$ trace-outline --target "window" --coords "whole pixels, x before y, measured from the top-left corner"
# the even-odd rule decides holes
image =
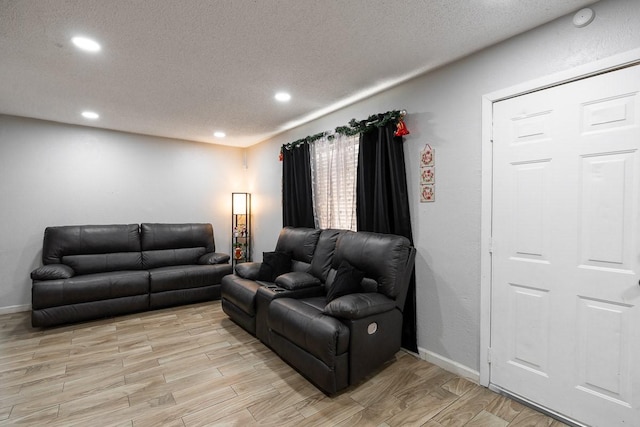
[[[310,145],[311,169],[315,226],[319,228],[334,228],[356,230],[357,226],[356,207],[356,191],[359,142],[359,135],[347,136],[337,134],[331,139],[324,137]]]

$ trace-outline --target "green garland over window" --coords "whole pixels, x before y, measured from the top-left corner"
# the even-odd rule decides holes
[[[288,150],[292,149],[306,143],[312,143],[326,136],[330,140],[335,138],[334,134],[338,134],[350,136],[366,132],[374,128],[382,127],[391,122],[395,123],[405,115],[407,111],[401,110],[393,110],[382,114],[377,114],[369,116],[366,120],[357,121],[356,119],[352,119],[347,125],[336,127],[334,133],[323,132],[300,139],[283,145],[282,148]]]

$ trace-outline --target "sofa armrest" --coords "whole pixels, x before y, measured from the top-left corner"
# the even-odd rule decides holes
[[[226,263],[230,260],[230,256],[228,254],[212,252],[211,253],[207,253],[201,256],[198,260],[198,264],[207,265],[219,264]]]
[[[244,263],[240,263],[235,266],[235,273],[239,276],[245,279],[252,280],[258,280],[259,276],[260,267],[262,263],[260,262],[248,262]]]
[[[359,319],[393,310],[396,306],[395,302],[382,294],[376,293],[356,293],[345,295],[335,299],[328,303],[322,313],[335,317],[347,319]]]
[[[32,280],[48,280],[67,279],[73,277],[75,274],[74,270],[69,266],[62,264],[49,264],[38,268],[32,271],[30,276]]]
[[[279,286],[285,289],[290,290],[295,290],[307,288],[321,285],[321,281],[317,278],[309,273],[303,272],[290,272],[281,275],[276,278],[275,283]]]

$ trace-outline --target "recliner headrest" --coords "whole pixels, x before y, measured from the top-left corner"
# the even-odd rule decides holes
[[[275,250],[291,254],[292,260],[299,261],[307,263],[311,263],[321,231],[320,229],[284,227],[281,231],[276,246]]]
[[[336,250],[333,260],[333,268],[337,269],[341,262],[345,260],[358,269],[364,272],[365,276],[376,281],[378,285],[378,291],[393,299],[399,296],[403,298],[405,290],[405,280],[407,265],[412,263],[413,249],[409,240],[405,237],[394,235],[359,231],[345,233],[340,236],[337,242]]]

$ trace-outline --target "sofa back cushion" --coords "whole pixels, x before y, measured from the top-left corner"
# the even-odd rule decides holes
[[[140,237],[138,224],[117,224],[115,225],[91,225],[47,227],[44,234],[43,251],[42,257],[44,265],[51,264],[64,264],[69,266],[78,274],[85,274],[123,270],[138,270],[142,268]]]
[[[284,227],[281,231],[276,246],[275,251],[284,252],[291,254],[292,262],[292,266],[291,271],[309,271],[310,266],[321,231],[321,229]]]
[[[145,269],[168,266],[197,264],[199,258],[206,253],[215,252],[215,246],[212,225],[199,223],[173,224],[143,223],[140,227],[141,232],[142,264]]]
[[[332,268],[336,269],[345,260],[354,267],[364,272],[365,278],[362,285],[366,291],[371,290],[373,281],[377,284],[377,291],[394,300],[399,298],[404,301],[408,284],[407,277],[407,269],[412,267],[413,250],[408,239],[401,236],[360,231],[345,233],[340,236],[337,242]]]
[[[321,231],[313,257],[311,262],[310,273],[314,276],[321,280],[321,282],[326,282],[331,269],[337,241],[340,235],[352,231],[332,229],[326,229]]]

